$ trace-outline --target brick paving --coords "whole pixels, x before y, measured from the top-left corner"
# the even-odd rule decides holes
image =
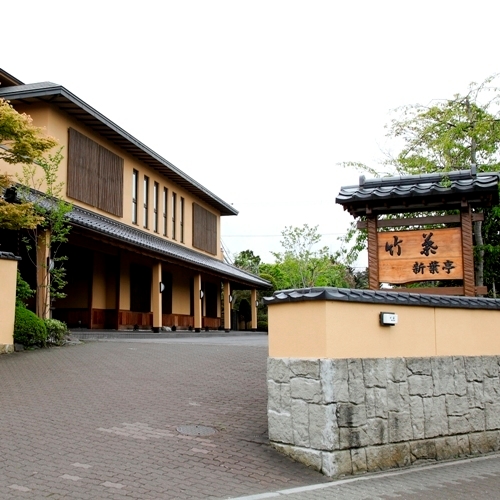
[[[239,497],[239,500],[262,500],[266,498],[273,498],[279,500],[412,500],[467,500],[476,499],[495,500],[500,498],[500,455],[491,456],[418,468],[411,468],[401,471],[394,471],[387,473],[369,475],[318,485],[303,488],[283,490],[266,494]]]
[[[267,350],[266,346],[172,343],[115,342],[91,342],[80,345],[17,353],[0,357],[0,424],[2,429],[0,451],[0,498],[103,499],[127,498],[146,499],[200,499],[225,498],[278,490],[326,481],[324,477],[280,455],[268,446],[266,410],[267,394],[265,373]],[[201,425],[215,428],[217,433],[207,436],[182,435],[175,429],[186,425]]]
[[[267,393],[265,376],[267,347],[250,339],[172,340],[163,342],[143,341],[90,342],[81,345],[24,352],[0,356],[0,499],[170,499],[281,498],[288,500],[349,500],[500,499],[500,455],[331,482],[319,474],[282,456],[268,446],[266,408]],[[214,435],[201,436],[180,434],[176,429],[181,426],[207,426],[218,430]]]

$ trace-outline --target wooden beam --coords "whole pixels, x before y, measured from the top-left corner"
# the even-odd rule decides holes
[[[373,290],[379,290],[378,267],[378,251],[377,228],[377,216],[371,216],[367,218],[368,242],[368,257],[369,279],[369,288]]]
[[[435,216],[417,217],[411,218],[389,219],[378,220],[377,226],[380,228],[387,227],[402,227],[415,225],[438,224],[460,223],[461,219],[459,214],[455,215]],[[484,221],[484,213],[472,213],[472,221]],[[366,229],[367,225],[366,221],[357,221],[357,229]]]
[[[472,221],[472,216],[470,206],[469,206],[461,210],[462,247],[464,281],[464,296],[475,296],[474,262],[473,251],[473,243],[472,236],[473,232]]]

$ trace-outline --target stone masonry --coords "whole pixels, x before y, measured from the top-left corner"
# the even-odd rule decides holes
[[[14,351],[14,344],[0,344],[0,354],[6,354],[13,353]]]
[[[481,356],[475,357],[452,356],[448,357],[365,359],[306,359],[268,358],[268,410],[269,438],[274,447],[296,460],[323,472],[327,476],[334,477],[407,466],[424,462],[444,460],[496,451],[500,449],[500,393],[499,370],[500,356]]]

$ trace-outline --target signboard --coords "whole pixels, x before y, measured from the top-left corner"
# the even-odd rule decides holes
[[[384,283],[401,284],[419,281],[463,279],[463,267],[461,233],[461,228],[449,228],[445,229],[401,231],[378,232],[378,247],[379,281]]]

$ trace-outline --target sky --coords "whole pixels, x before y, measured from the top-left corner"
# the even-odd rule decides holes
[[[379,170],[386,153],[394,153],[396,145],[385,137],[384,125],[391,120],[395,108],[409,104],[428,104],[466,91],[470,82],[479,82],[500,71],[498,27],[500,4],[494,1],[424,0],[417,1],[229,0],[93,1],[26,0],[11,3],[2,18],[0,67],[27,84],[49,80],[65,87],[237,209],[240,215],[222,218],[221,239],[229,257],[249,248],[265,262],[274,262],[271,252],[280,252],[281,233],[287,226],[317,225],[324,245],[335,251],[352,218],[334,201],[342,185],[358,184],[359,171],[339,165],[347,161],[359,161]],[[357,266],[367,265],[363,256]]]

